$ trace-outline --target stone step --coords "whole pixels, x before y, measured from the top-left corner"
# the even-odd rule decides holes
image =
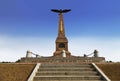
[[[70,65],[64,64],[58,64],[60,65],[56,64],[58,65],[54,64],[49,65],[45,64],[47,65],[44,64],[39,67],[91,67],[91,65],[89,64],[81,64],[83,65],[75,64],[74,65],[68,64]]]
[[[81,71],[68,71],[70,70],[66,71],[56,71],[58,70],[54,71],[50,70],[51,71],[45,71],[41,70],[43,71],[38,71],[39,74],[39,72],[44,73],[66,73],[64,72],[71,73],[86,73],[84,72],[88,73],[92,73],[97,71],[92,70],[86,71],[87,70]]]
[[[84,68],[89,67],[87,68],[92,68],[92,66],[91,65],[87,65],[85,66],[40,66],[40,68]]]
[[[38,71],[94,71],[96,69],[92,68],[39,68]]]
[[[82,69],[80,68],[90,69],[94,67],[40,67],[40,69],[52,69],[50,68],[55,69]]]
[[[36,76],[40,76],[43,75],[41,76],[45,75],[43,76],[50,75],[98,75],[98,73],[93,71],[88,71],[82,72],[74,71],[70,72],[72,71],[52,71],[54,72],[49,71],[45,71],[45,73],[43,70],[42,72],[38,72],[37,71]]]
[[[104,80],[33,80],[36,81],[106,81]]]
[[[83,74],[89,75],[87,74],[91,74],[95,75],[93,74],[97,75],[99,73],[95,71],[39,71],[35,74],[40,74],[40,75],[44,74],[42,75],[49,74],[53,74],[51,75],[57,74],[55,75],[61,74],[59,75],[63,74],[67,74],[68,72],[69,75],[80,74],[78,75]]]
[[[34,77],[34,81],[37,80],[101,80],[101,76],[90,76],[92,75],[86,76],[76,76],[78,75],[74,76],[64,76],[66,75],[62,76],[54,76],[50,75],[52,76],[36,76]]]

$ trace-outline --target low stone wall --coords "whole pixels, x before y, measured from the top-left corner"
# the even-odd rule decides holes
[[[105,62],[105,58],[103,57],[70,57],[66,58],[62,57],[58,58],[60,57],[43,57],[37,58],[33,57],[27,58],[23,57],[23,59],[22,57],[20,62],[25,62],[26,63],[30,62],[35,63],[39,62],[42,63],[47,63],[45,62],[49,63],[53,62],[57,63],[64,62],[72,62],[70,63],[74,62],[72,63],[77,62],[75,63],[84,62]]]

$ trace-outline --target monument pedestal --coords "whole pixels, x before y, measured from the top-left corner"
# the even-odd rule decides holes
[[[54,52],[54,57],[63,57],[62,52],[63,51],[58,51]],[[65,51],[66,57],[70,57],[71,55],[71,53],[67,51]]]
[[[80,63],[85,62],[86,63],[99,62],[106,62],[104,57],[83,57],[75,56],[65,57],[67,58],[63,57],[57,57],[51,56],[53,57],[43,57],[37,58],[33,57],[27,58],[21,58],[20,62],[25,63],[39,63],[37,62],[42,63]]]

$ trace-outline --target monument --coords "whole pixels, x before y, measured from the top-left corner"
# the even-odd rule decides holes
[[[68,40],[66,36],[65,35],[65,30],[64,26],[63,13],[66,13],[72,10],[68,9],[63,9],[65,10],[59,9],[61,10],[56,9],[52,9],[51,11],[59,14],[59,20],[58,31],[58,35],[55,42],[56,46],[55,53],[54,51],[53,56],[46,57],[42,56],[41,56],[30,51],[27,51],[26,56],[26,57],[21,58],[20,62],[25,62],[32,63],[30,62],[34,63],[38,62],[43,63],[52,63],[52,62],[56,63],[67,62],[72,63],[70,62],[74,63],[87,62],[105,62],[105,58],[103,57],[99,57],[98,52],[97,50],[93,50],[95,51],[89,54],[85,54],[82,56],[72,56],[75,54],[71,55],[71,54],[68,50]],[[32,57],[32,55],[36,56],[37,57]],[[94,55],[91,57],[89,56]]]
[[[62,57],[62,51],[65,50],[66,56],[66,57],[70,57],[71,54],[68,50],[68,41],[65,35],[65,31],[63,17],[63,13],[66,13],[72,10],[69,10],[71,9],[65,10],[59,9],[61,10],[52,9],[51,11],[55,12],[59,14],[59,23],[58,32],[58,36],[56,40],[56,51],[54,52],[54,56],[57,57]]]

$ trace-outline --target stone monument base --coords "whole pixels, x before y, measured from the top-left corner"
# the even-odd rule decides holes
[[[54,57],[58,57],[62,58],[63,56],[61,53],[61,51],[58,51],[54,52]],[[68,51],[65,52],[66,56],[66,57],[70,57],[71,55],[72,54]]]
[[[23,63],[39,63],[37,62],[42,63],[64,63],[62,62],[69,63],[74,63],[87,62],[105,62],[105,58],[103,57],[81,57],[77,56],[63,57],[56,57],[53,56],[49,57],[31,57],[27,58],[25,57],[21,58],[20,62]]]

